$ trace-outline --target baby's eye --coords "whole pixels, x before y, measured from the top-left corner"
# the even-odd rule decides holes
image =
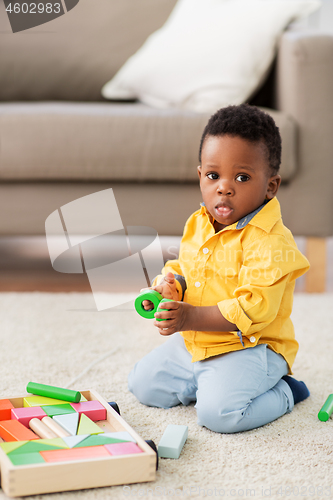
[[[207,176],[209,179],[214,180],[218,179],[219,175],[218,177],[218,174],[214,173],[208,173]]]
[[[236,179],[237,180],[240,182],[245,182],[249,180],[250,178],[249,176],[244,174],[241,174],[237,176]]]

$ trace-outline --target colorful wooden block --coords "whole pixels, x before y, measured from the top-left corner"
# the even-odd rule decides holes
[[[40,440],[34,440],[28,442],[22,446],[19,447],[7,454],[10,456],[23,453],[24,454],[33,453],[41,451],[51,450],[55,449],[59,449],[59,447],[48,444],[39,441],[42,441]]]
[[[36,418],[41,419],[46,415],[42,408],[37,406],[37,407],[15,408],[14,407],[11,411],[11,419],[16,419],[20,422],[27,427],[29,427],[29,422],[32,418]]]
[[[60,425],[71,435],[76,435],[78,426],[79,418],[79,413],[75,412],[73,413],[62,415],[55,415],[53,418],[54,422],[55,421]]]
[[[42,456],[41,456],[39,452],[34,452],[36,453],[20,454],[8,455],[12,463],[17,466],[22,465],[27,465],[46,462]]]
[[[40,453],[46,462],[57,462],[79,460],[87,460],[98,457],[106,457],[110,456],[107,450],[104,446],[91,446],[93,447],[79,448],[72,448],[65,450],[54,450],[44,451],[40,452]]]
[[[88,417],[83,413],[82,413],[80,417],[79,425],[78,428],[77,435],[88,434],[98,434],[103,433],[103,430],[98,426]]]
[[[42,406],[42,408],[48,416],[52,417],[56,415],[63,415],[75,412],[74,408],[70,405],[72,404],[66,403],[68,404],[50,405]]]
[[[75,435],[77,436],[70,436],[62,438],[63,440],[69,448],[73,448],[82,441],[86,439],[89,436],[87,435],[79,435],[81,436]]]
[[[66,401],[58,400],[53,398],[49,398],[41,396],[28,396],[23,398],[23,406],[25,407],[40,406],[40,407],[52,405],[66,404],[70,404]]]
[[[123,443],[107,444],[106,443],[105,447],[111,455],[126,455],[133,454],[142,453],[142,451],[137,444],[136,444],[132,442],[121,442]]]
[[[0,436],[6,441],[23,441],[27,440],[38,439],[38,436],[30,430],[28,429],[21,423],[17,420],[9,420],[5,421],[0,421]]]
[[[100,434],[87,436],[87,438],[76,445],[75,444],[75,448],[81,447],[94,446],[109,444],[118,443],[124,442],[124,441],[113,438],[107,436],[103,433],[104,434]]]
[[[158,453],[159,457],[167,458],[171,458],[178,459],[179,457],[188,435],[188,427],[184,425],[174,425],[170,424],[167,427],[159,443],[158,448]]]
[[[107,414],[106,409],[100,402],[96,401],[86,401],[88,402],[75,403],[71,403],[71,406],[80,414],[84,413],[87,416],[93,421],[105,420]]]
[[[0,444],[1,449],[7,454],[20,447],[29,442],[30,441],[13,441],[9,442],[5,442]]]
[[[61,426],[50,417],[48,416],[47,416],[42,419],[42,423],[46,425],[56,436],[61,437],[65,437],[69,436],[69,433]]]
[[[27,386],[27,392],[36,395],[63,400],[76,403],[80,402],[81,396],[80,392],[71,390],[69,389],[52,386],[33,382],[29,382]]]
[[[54,446],[57,448],[69,448],[69,446],[65,443],[64,438],[56,437],[58,438],[50,439],[40,439],[39,442],[42,443]]]
[[[14,407],[11,402],[7,399],[3,399],[1,400],[0,401],[0,421],[6,420],[10,420],[11,418],[11,409],[14,408]]]
[[[53,432],[48,426],[37,418],[34,418],[30,420],[29,425],[29,426],[33,432],[34,431],[40,438],[45,439],[52,439],[58,437],[58,435]]]
[[[136,440],[126,431],[120,431],[118,432],[109,432],[102,434],[105,436],[110,437],[116,439],[120,441],[130,441],[136,443]]]

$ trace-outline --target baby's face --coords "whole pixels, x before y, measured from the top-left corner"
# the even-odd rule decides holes
[[[221,229],[236,222],[263,204],[266,198],[270,199],[274,197],[280,184],[281,179],[279,175],[272,176],[265,153],[264,145],[260,143],[252,143],[237,136],[208,136],[204,143],[201,156],[202,164],[198,168],[202,197],[208,211],[217,222],[217,230]]]

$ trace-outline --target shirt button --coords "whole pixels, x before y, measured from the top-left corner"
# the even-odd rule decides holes
[[[205,254],[209,253],[209,249],[207,248],[203,248],[203,253]]]
[[[201,283],[199,282],[195,282],[195,287],[200,287],[201,285]]]
[[[251,336],[249,340],[250,340],[251,343],[255,343],[256,342],[256,338],[253,336]]]

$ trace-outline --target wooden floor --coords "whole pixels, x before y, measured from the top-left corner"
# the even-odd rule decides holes
[[[0,292],[31,292],[35,291],[60,293],[61,292],[90,292],[91,288],[86,274],[66,274],[57,272],[52,268],[45,238],[41,237],[24,238],[15,237],[11,238],[0,238]],[[311,266],[309,271],[296,282],[296,292],[320,293],[325,292],[333,292],[333,238],[296,238],[297,245],[310,261]],[[179,238],[168,238],[164,237],[162,245],[164,261],[174,257],[179,244]]]

